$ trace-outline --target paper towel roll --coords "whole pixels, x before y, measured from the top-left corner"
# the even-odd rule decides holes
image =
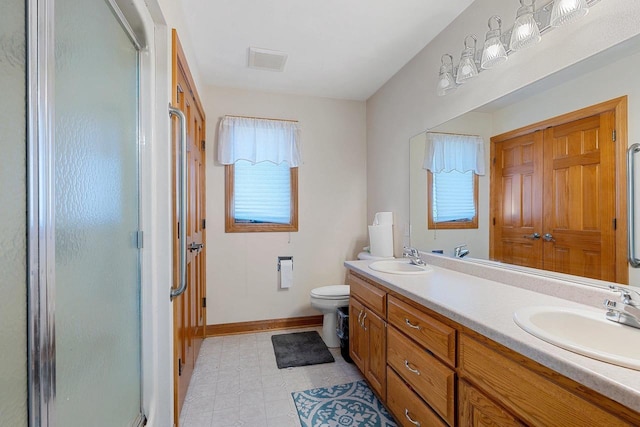
[[[293,276],[293,270],[292,272],[293,267],[292,260],[280,260],[280,289],[287,289],[292,286]]]
[[[389,224],[380,225],[368,226],[370,241],[370,254],[377,257],[393,257],[393,226]]]
[[[392,225],[393,223],[393,212],[377,212],[374,217],[374,220],[373,225]]]

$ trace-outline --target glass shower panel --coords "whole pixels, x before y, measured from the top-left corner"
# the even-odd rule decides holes
[[[26,114],[25,7],[25,0],[9,0],[4,2],[0,16],[0,118],[0,286],[2,293],[0,304],[0,425],[15,426],[27,426],[27,378],[26,259]]]
[[[136,232],[138,228],[137,137],[138,95],[138,70],[137,51],[105,0],[55,0],[55,175],[56,291],[55,323],[56,327],[56,426],[130,426],[140,412],[140,305],[139,266]]]

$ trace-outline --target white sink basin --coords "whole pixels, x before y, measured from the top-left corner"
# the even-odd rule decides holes
[[[576,353],[602,361],[640,371],[640,329],[635,328],[610,321],[605,318],[605,312],[545,306],[540,307],[529,307],[517,310],[513,315],[515,323],[527,332],[550,343]]]
[[[433,270],[427,265],[418,266],[410,263],[410,261],[404,259],[402,260],[385,260],[375,261],[368,266],[373,270],[380,272],[394,274],[422,274]]]

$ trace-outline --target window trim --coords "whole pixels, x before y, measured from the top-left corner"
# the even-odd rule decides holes
[[[298,167],[290,168],[291,186],[291,221],[289,224],[269,223],[236,223],[234,217],[234,165],[225,165],[225,233],[248,232],[298,232]]]
[[[433,174],[431,171],[427,171],[427,223],[428,229],[478,229],[478,209],[479,179],[478,175],[474,172],[474,196],[475,216],[469,221],[455,221],[435,222],[433,218],[432,202],[433,192]]]

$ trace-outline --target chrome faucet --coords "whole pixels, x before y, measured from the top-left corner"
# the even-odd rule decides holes
[[[419,252],[416,248],[408,247],[405,246],[403,249],[403,257],[409,258],[411,263],[415,265],[425,265],[425,263],[420,256]]]
[[[626,289],[619,286],[611,285],[608,287],[613,291],[620,294],[621,300],[619,303],[605,298],[604,305],[607,308],[606,319],[612,321],[637,328],[640,328],[640,293],[631,289]]]
[[[470,251],[466,248],[466,244],[462,245],[461,245],[454,248],[454,254],[456,258],[462,258],[470,253]]]

